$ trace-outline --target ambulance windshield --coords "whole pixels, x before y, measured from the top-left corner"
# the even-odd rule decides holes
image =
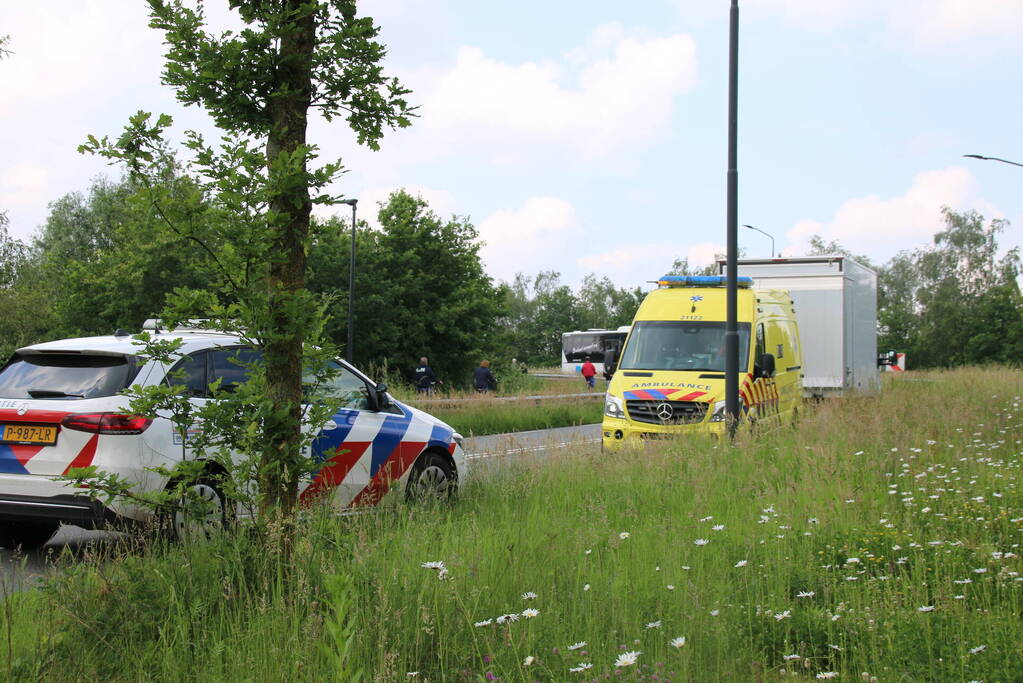
[[[725,372],[725,322],[636,321],[621,358],[619,370],[667,370]],[[749,323],[738,323],[739,351],[738,372],[746,372],[748,363],[750,328]]]

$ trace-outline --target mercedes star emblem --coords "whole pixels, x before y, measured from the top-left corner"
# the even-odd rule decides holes
[[[673,415],[673,407],[668,403],[659,403],[656,408],[656,413],[658,417],[662,422],[666,422],[672,419]]]

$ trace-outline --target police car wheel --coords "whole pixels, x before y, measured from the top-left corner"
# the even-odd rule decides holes
[[[0,527],[0,545],[12,550],[20,546],[24,550],[31,550],[41,547],[52,537],[59,527],[59,522],[4,522]]]
[[[414,465],[406,486],[406,499],[412,501],[439,500],[446,500],[453,496],[457,488],[457,479],[453,467],[448,459],[437,453],[431,451],[421,455]]]
[[[210,480],[204,479],[196,482],[189,487],[186,495],[168,516],[167,523],[172,537],[179,542],[187,542],[204,540],[223,530],[228,519],[227,502],[221,490]]]

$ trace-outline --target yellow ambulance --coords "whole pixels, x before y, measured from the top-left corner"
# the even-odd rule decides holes
[[[612,448],[694,432],[725,433],[725,360],[726,280],[724,276],[663,276],[639,307],[606,395],[602,431],[604,447]],[[739,378],[741,419],[747,424],[776,424],[792,420],[802,396],[802,355],[793,301],[786,290],[754,290],[751,277],[738,277],[737,312],[739,338]]]

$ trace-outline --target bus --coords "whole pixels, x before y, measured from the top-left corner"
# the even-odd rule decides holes
[[[622,348],[631,326],[621,326],[616,330],[600,329],[566,332],[562,334],[562,372],[568,374],[578,374],[585,359],[588,355],[598,374],[605,373],[605,361],[613,374]]]

